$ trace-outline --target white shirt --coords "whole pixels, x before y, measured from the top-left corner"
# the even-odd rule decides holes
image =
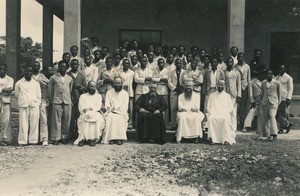
[[[19,107],[36,107],[40,105],[41,101],[41,90],[39,82],[35,81],[37,80],[32,79],[29,81],[27,81],[24,77],[18,81],[17,82],[15,86],[15,95],[18,99],[18,103]]]
[[[280,82],[281,86],[281,97],[282,101],[286,101],[286,99],[290,99],[291,100],[293,92],[294,87],[293,86],[293,78],[289,75],[286,73],[285,72],[282,76],[280,75],[276,76],[276,78],[275,79]]]
[[[6,75],[4,78],[1,78],[0,76],[0,98],[2,98],[2,101],[6,103],[10,103],[11,101],[11,100],[10,96],[4,96],[2,93],[2,89],[9,88],[13,89],[13,86],[14,82],[13,78],[10,77]]]
[[[98,75],[98,68],[94,65],[96,64],[91,64],[88,68],[87,65],[84,69],[84,74],[85,74],[87,79],[87,83],[92,80],[95,81],[97,81]]]
[[[210,80],[211,84],[211,86],[209,87],[214,88],[215,88],[217,84],[216,85],[217,82],[216,81],[217,69],[215,72],[211,71],[210,75],[211,77],[210,78],[211,82]]]
[[[120,74],[121,76],[124,80],[123,82],[123,86],[127,86],[127,91],[126,89],[127,93],[128,91],[129,97],[133,97],[134,96],[133,91],[133,87],[132,87],[134,75],[134,72],[133,71],[129,69],[130,70],[125,71],[127,72],[122,71]]]

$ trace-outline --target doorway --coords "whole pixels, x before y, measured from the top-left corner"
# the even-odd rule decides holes
[[[292,94],[300,95],[300,32],[271,32],[271,36],[270,57],[270,67],[275,73],[277,75],[279,71],[279,67],[280,65],[284,65],[286,66],[286,70],[289,75],[293,77],[294,85],[294,93]]]

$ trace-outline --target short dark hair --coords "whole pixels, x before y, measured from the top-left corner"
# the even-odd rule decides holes
[[[77,62],[79,65],[79,63],[78,59],[72,59],[70,63],[73,64],[71,63]]]
[[[66,64],[67,67],[67,62],[64,60],[62,60],[58,62],[58,66],[63,65],[61,64]]]
[[[76,48],[78,51],[78,46],[74,45],[70,47],[70,51],[72,48]]]
[[[260,52],[263,54],[262,50],[258,49],[254,49],[254,53],[259,51]]]
[[[69,52],[65,52],[65,54],[64,52],[62,56],[64,57],[66,55],[70,55],[70,53]]]
[[[101,53],[99,52],[102,52],[100,50],[96,50],[95,49],[94,54],[97,52]]]
[[[237,46],[233,46],[229,49],[232,50],[234,48],[236,48],[238,51],[238,47]]]
[[[4,66],[5,69],[7,69],[7,65],[4,61],[0,61],[0,66]]]

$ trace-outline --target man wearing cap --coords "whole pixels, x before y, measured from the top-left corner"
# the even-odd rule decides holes
[[[137,126],[136,128],[137,138],[139,142],[154,142],[163,144],[165,141],[165,136],[166,132],[165,125],[163,117],[163,112],[167,109],[167,105],[162,95],[159,95],[157,92],[158,85],[152,82],[149,86],[149,92],[146,94],[140,96],[136,103],[135,108],[137,112]]]
[[[201,124],[201,123],[204,118],[204,114],[199,110],[200,108],[200,94],[193,92],[193,84],[192,79],[187,79],[186,81],[185,79],[184,89],[184,93],[180,94],[178,98],[178,107],[177,120],[178,126],[176,136],[176,140],[178,143],[183,139],[181,138],[188,139],[194,139],[194,143],[198,143],[199,136],[201,139],[203,135]]]
[[[234,110],[231,99],[230,95],[224,91],[225,85],[225,80],[222,79],[218,81],[217,86],[217,91],[212,93],[209,97],[207,106],[208,118],[208,138],[212,138],[212,144],[220,143],[225,144],[231,144],[235,143],[235,138],[236,134],[232,127],[231,123],[232,123],[233,110]]]
[[[88,92],[80,96],[78,105],[78,109],[80,113],[80,117],[79,117],[77,122],[78,126],[78,131],[79,135],[77,139],[74,143],[74,144],[78,144],[78,146],[83,146],[85,140],[90,142],[90,146],[95,146],[96,141],[99,139],[105,126],[105,122],[103,117],[100,113],[100,111],[102,104],[102,99],[101,95],[97,92],[96,91],[96,82],[92,80],[88,83]]]
[[[128,113],[129,97],[128,93],[124,90],[123,89],[123,82],[121,77],[117,75],[114,79],[114,82],[113,89],[109,90],[106,94],[105,104],[105,108],[107,112],[106,122],[106,126],[103,134],[102,143],[106,144],[108,143],[112,144],[115,143],[119,145],[122,145],[124,140],[127,140],[126,131],[127,131],[128,123]]]

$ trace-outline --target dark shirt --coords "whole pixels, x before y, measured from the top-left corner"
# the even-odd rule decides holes
[[[156,99],[153,99],[150,95],[150,93],[148,93],[140,96],[138,100],[137,101],[136,100],[135,109],[138,113],[140,109],[143,108],[151,113],[153,113],[157,110],[159,110],[161,112],[165,111],[167,109],[167,105],[162,95],[160,95],[156,94]]]
[[[251,78],[255,78],[257,77],[259,72],[264,70],[266,69],[266,65],[263,62],[259,61],[251,60],[250,65],[251,74]]]

